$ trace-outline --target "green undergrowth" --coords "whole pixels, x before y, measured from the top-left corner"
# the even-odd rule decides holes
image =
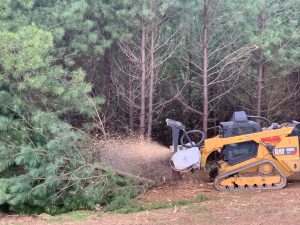
[[[144,203],[137,200],[128,200],[127,204],[120,204],[120,207],[116,204],[111,203],[106,209],[106,211],[110,211],[120,213],[125,213],[123,214],[129,213],[143,211],[149,211],[158,209],[171,208],[176,207],[183,206],[195,203],[200,203],[204,201],[208,200],[208,197],[202,194],[198,194],[195,198],[191,199],[178,199],[170,201],[160,201],[149,203]]]
[[[92,218],[96,218],[101,217],[101,215],[104,213],[96,213],[92,211],[75,211],[73,212],[72,212],[55,216],[51,216],[44,218],[40,218],[44,220],[45,220],[49,223],[59,223],[69,221],[84,221]]]
[[[53,216],[44,213],[38,216],[40,219],[45,221],[50,224],[55,223],[53,224],[59,223],[75,221],[85,221],[91,219],[95,219],[99,218],[105,214],[105,212],[116,213],[120,213],[124,214],[137,212],[144,211],[150,211],[158,209],[175,208],[173,207],[187,206],[186,210],[193,212],[199,212],[206,211],[206,208],[194,203],[200,203],[209,199],[207,196],[200,194],[194,198],[190,199],[178,199],[170,201],[158,201],[149,203],[145,203],[137,200],[127,199],[126,205],[124,197],[122,200],[123,202],[118,205],[117,200],[113,201],[114,205],[111,204],[104,208],[99,212],[84,210],[75,211],[58,215]]]
[[[146,203],[136,200],[128,200],[124,206],[125,200],[126,199],[122,199],[123,202],[118,207],[117,200],[114,201],[114,205],[109,205],[103,209],[104,210],[100,212],[90,211],[81,210],[83,211],[76,211],[68,213],[52,216],[48,214],[40,214],[40,219],[47,221],[48,224],[55,223],[60,223],[68,221],[83,221],[88,220],[93,218],[96,219],[102,216],[106,212],[128,214],[126,213],[131,213],[143,211],[150,211],[158,209],[162,209],[178,207],[183,206],[188,206],[187,210],[194,212],[198,212],[205,211],[205,208],[193,203],[200,203],[209,199],[207,196],[200,194],[194,198],[190,199],[178,199],[170,201],[158,201],[150,203]]]

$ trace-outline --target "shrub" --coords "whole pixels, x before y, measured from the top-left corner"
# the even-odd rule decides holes
[[[0,86],[0,203],[4,207],[8,207],[15,212],[30,213],[39,213],[44,211],[53,214],[80,209],[91,209],[97,204],[109,204],[124,195],[132,197],[136,194],[133,187],[127,190],[127,186],[134,186],[131,181],[118,177],[111,171],[104,171],[97,166],[89,162],[84,150],[88,138],[84,133],[74,129],[67,123],[62,120],[64,114],[68,112],[90,113],[95,110],[91,102],[97,102],[86,95],[91,91],[91,85],[84,81],[85,76],[82,70],[68,71],[59,66],[55,65],[55,61],[51,54],[53,50],[53,39],[51,33],[41,30],[35,26],[29,26],[14,32],[0,32],[0,65],[1,69]]]

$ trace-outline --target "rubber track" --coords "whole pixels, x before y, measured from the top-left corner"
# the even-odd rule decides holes
[[[270,190],[279,189],[285,186],[287,181],[285,176],[283,174],[277,167],[277,166],[273,164],[270,160],[260,160],[262,161],[255,162],[250,164],[236,169],[219,175],[215,178],[214,183],[215,188],[220,191],[231,191],[250,190]],[[228,188],[220,186],[219,183],[220,180],[229,176],[237,173],[244,170],[263,164],[264,163],[271,163],[277,171],[278,171],[281,178],[281,182],[280,183],[275,185],[276,186],[268,186],[262,187],[264,186],[252,187],[248,186],[247,188],[243,187]]]

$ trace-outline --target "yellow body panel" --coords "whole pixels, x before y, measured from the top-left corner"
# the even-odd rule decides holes
[[[282,155],[280,154],[276,155],[276,154],[273,150],[273,153],[278,160],[279,161],[283,164],[284,164],[293,171],[295,172],[299,172],[300,171],[300,167],[299,148],[299,139],[297,136],[294,136],[290,137],[286,137],[280,142],[276,145],[276,150],[280,150],[282,148],[295,148],[298,150],[294,153],[296,154],[288,155]]]
[[[292,131],[294,127],[285,127],[279,129],[267,130],[255,133],[231,137],[227,138],[217,137],[206,139],[204,143],[204,147],[200,149],[202,155],[201,160],[201,167],[205,169],[206,162],[208,157],[212,152],[220,150],[226,145],[251,141],[258,143],[258,151],[256,157],[234,165],[230,165],[224,162],[222,164],[219,172],[221,173],[230,171],[264,159],[268,159],[282,172],[284,176],[288,177],[294,172],[300,171],[299,144],[299,136],[288,136]],[[262,142],[262,138],[271,138],[273,137],[281,138],[277,142],[265,143],[267,142]],[[280,154],[283,149],[287,149],[291,150],[291,155]],[[274,147],[273,151],[272,153],[267,150],[266,144]],[[243,172],[254,172],[258,170],[258,168],[252,168]]]

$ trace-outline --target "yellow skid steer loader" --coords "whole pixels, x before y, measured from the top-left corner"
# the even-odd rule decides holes
[[[299,152],[300,130],[300,123],[295,121],[289,122],[280,125],[276,123],[270,124],[268,120],[262,117],[246,115],[242,110],[233,114],[231,121],[227,122],[221,122],[219,126],[219,135],[212,138],[205,139],[203,132],[199,130],[186,131],[185,126],[180,122],[169,119],[166,120],[168,126],[172,128],[173,143],[172,148],[174,153],[170,162],[173,169],[178,172],[181,172],[198,169],[206,169],[209,156],[215,152],[218,152],[220,158],[210,169],[209,176],[213,179],[215,188],[220,191],[224,191],[250,189],[276,189],[284,187],[287,181],[287,177],[300,170],[300,157]],[[268,123],[268,127],[263,128],[255,121],[259,119]],[[194,137],[198,137],[197,143],[195,143]],[[179,143],[180,132],[182,132],[181,138]]]

